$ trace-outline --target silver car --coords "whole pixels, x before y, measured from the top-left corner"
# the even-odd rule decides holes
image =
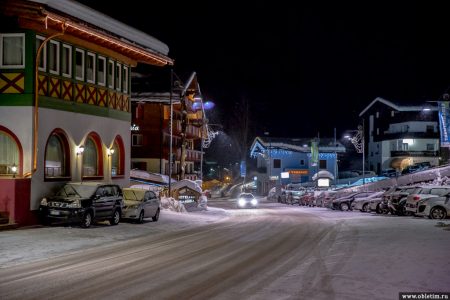
[[[448,194],[444,196],[428,198],[428,199],[419,200],[417,205],[418,209],[416,215],[417,216],[426,216],[432,219],[444,219],[450,215],[450,195]]]
[[[160,212],[160,200],[158,196],[152,191],[147,190],[143,189],[133,188],[123,188],[123,194],[124,206],[122,212],[122,218],[134,220],[139,223],[143,223],[144,219],[151,217],[154,222],[158,221]]]

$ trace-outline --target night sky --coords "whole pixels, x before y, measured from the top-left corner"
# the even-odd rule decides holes
[[[203,94],[216,103],[215,113],[211,113],[213,118],[221,118],[225,124],[229,119],[234,103],[245,97],[249,102],[254,133],[260,135],[266,130],[273,136],[310,137],[320,132],[320,136],[333,136],[333,128],[337,127],[338,133],[357,127],[359,112],[378,96],[400,104],[419,104],[431,100],[438,100],[450,85],[450,20],[448,10],[437,6],[424,6],[407,2],[400,4],[361,1],[357,4],[330,3],[320,2],[315,4],[292,1],[248,1],[237,2],[221,1],[125,1],[118,5],[111,5],[111,1],[84,1],[80,2],[143,31],[166,43],[170,49],[169,56],[175,60],[175,71],[180,77],[187,78],[192,71],[196,71]]]

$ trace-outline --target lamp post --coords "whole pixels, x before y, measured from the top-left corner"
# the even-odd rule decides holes
[[[169,133],[170,137],[169,146],[169,177],[168,181],[169,195],[167,196],[171,197],[172,195],[171,190],[171,186],[172,166],[172,153],[173,141],[172,143],[173,137],[173,68],[171,68],[170,71],[170,87],[169,102],[170,108],[169,129]]]
[[[365,147],[364,126],[364,119],[362,125],[359,125],[355,136],[351,137],[347,134],[345,137],[350,140],[355,147],[357,153],[362,153],[362,171],[363,187],[365,184]]]

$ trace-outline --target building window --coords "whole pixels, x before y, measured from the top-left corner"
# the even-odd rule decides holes
[[[303,160],[304,159],[300,160],[300,165],[304,166],[305,165],[305,161]]]
[[[95,85],[95,54],[93,53],[88,52],[87,54],[86,69],[86,81],[90,83],[94,83]]]
[[[49,71],[50,73],[58,75],[59,74],[60,56],[59,47],[59,43],[55,41],[51,40],[50,39],[49,46]]]
[[[78,49],[76,49],[75,59],[76,65],[76,69],[75,78],[78,80],[83,81],[84,79],[85,57],[84,59],[84,50]]]
[[[392,110],[391,113],[391,117],[394,117],[395,113],[396,112]]]
[[[322,169],[327,169],[327,160],[320,160],[319,163],[319,168]]]
[[[273,159],[273,167],[274,169],[279,168],[281,168],[281,160],[279,159]]]
[[[407,143],[402,143],[402,151],[408,151],[409,147],[408,149],[409,144]]]
[[[408,132],[409,130],[409,125],[403,125],[402,128],[402,132]]]
[[[105,86],[106,84],[106,58],[101,56],[98,56],[98,84],[102,86]]]
[[[124,66],[123,69],[123,84],[122,82],[123,88],[123,92],[126,93],[128,92],[128,67]]]
[[[45,72],[46,70],[46,59],[47,61],[46,48],[48,48],[44,45],[42,49],[40,54],[38,70]],[[41,44],[44,42],[45,38],[41,36],[36,36],[36,54]]]
[[[379,118],[379,112],[377,110],[376,114],[376,118]]]
[[[121,68],[121,64],[117,63],[116,64],[115,73],[116,89],[118,91],[122,90],[121,89],[121,79],[122,75]]]
[[[427,144],[427,151],[434,151],[435,149],[434,144]]]
[[[0,67],[5,68],[25,68],[25,34],[21,33],[15,33],[13,34],[0,34]]]
[[[132,146],[143,146],[143,135],[141,134],[132,134]]]
[[[20,156],[19,148],[16,142],[12,136],[5,132],[0,129],[0,175],[13,175],[14,173],[12,168],[15,166],[19,169],[19,154]],[[18,173],[16,170],[16,174]]]
[[[434,131],[434,126],[432,125],[426,125],[426,132],[429,133],[433,133]]]
[[[112,89],[114,89],[114,62],[112,61],[108,61],[108,87]]]
[[[63,44],[62,47],[62,75],[66,77],[71,78],[72,76],[72,47],[68,45]]]
[[[123,139],[119,136],[117,136],[115,140],[112,148],[114,152],[111,157],[111,177],[124,175],[125,157]]]
[[[83,159],[83,167],[82,169],[83,173],[83,177],[100,176],[104,175],[103,174],[102,146],[100,139],[97,134],[91,133],[86,139],[84,146]]]
[[[69,165],[69,146],[65,134],[60,131],[56,130],[50,136],[47,142],[45,156],[45,178],[68,177],[70,168]]]
[[[379,135],[379,128],[377,128],[376,133],[376,135]]]

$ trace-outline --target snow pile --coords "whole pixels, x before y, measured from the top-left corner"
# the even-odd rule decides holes
[[[179,189],[183,187],[187,187],[200,193],[202,193],[202,190],[200,186],[194,181],[186,179],[182,179],[184,180],[181,180],[172,184],[172,189]]]
[[[141,179],[150,181],[162,184],[168,184],[169,180],[168,176],[166,175],[155,173],[151,173],[146,171],[138,170],[131,170],[130,173],[130,177],[133,178]]]
[[[161,197],[161,208],[171,211],[183,213],[187,212],[187,211],[183,204],[180,202],[171,197],[170,198],[166,197]]]
[[[202,210],[208,210],[207,205],[207,196],[202,194],[202,196],[200,196],[198,200],[198,204],[197,208],[201,209]]]

